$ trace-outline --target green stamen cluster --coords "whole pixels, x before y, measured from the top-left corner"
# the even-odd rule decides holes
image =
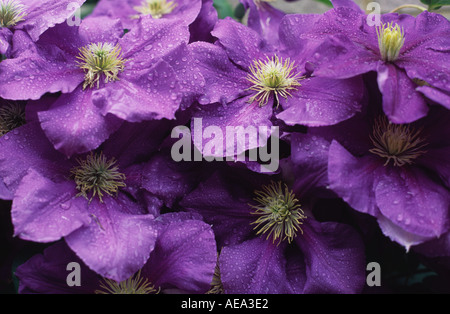
[[[371,136],[371,141],[375,147],[369,150],[370,152],[386,159],[385,166],[391,161],[393,162],[394,166],[403,166],[406,164],[412,164],[414,160],[427,151],[422,149],[427,145],[421,136],[421,130],[413,130],[409,125],[395,124],[390,123],[385,116],[376,120],[373,130],[373,136]]]
[[[394,61],[398,58],[400,51],[404,44],[405,38],[404,32],[402,28],[398,24],[392,25],[392,23],[386,23],[388,24],[383,24],[379,27],[376,28],[380,53],[383,60],[389,62]]]
[[[80,192],[77,196],[82,196],[91,201],[95,196],[99,197],[100,202],[103,202],[103,197],[105,193],[111,196],[117,194],[119,188],[126,186],[124,182],[126,178],[125,175],[119,172],[114,158],[107,160],[105,156],[102,153],[99,155],[91,153],[85,160],[78,159],[79,166],[74,167],[71,171],[77,188]],[[88,197],[88,193],[92,193],[90,200]]]
[[[114,46],[108,43],[96,43],[94,44],[89,44],[88,46],[80,48],[80,55],[76,57],[82,62],[77,62],[80,68],[84,70],[85,74],[85,81],[83,85],[83,89],[89,86],[91,88],[96,84],[99,89],[100,77],[105,76],[104,82],[115,81],[119,80],[118,74],[124,70],[126,60],[121,57],[121,49],[118,45]]]
[[[154,18],[157,19],[161,18],[165,15],[171,13],[177,5],[174,1],[158,0],[146,0],[142,2],[140,6],[137,6],[133,8],[138,12],[143,15],[151,15],[153,19]],[[133,18],[137,18],[139,16],[133,16]]]
[[[270,59],[268,56],[266,61],[260,60],[255,60],[249,69],[250,71],[246,79],[254,85],[247,89],[257,92],[254,96],[250,98],[249,103],[253,103],[255,100],[259,102],[260,107],[265,106],[268,102],[270,95],[274,93],[276,100],[277,107],[279,104],[279,95],[286,99],[291,95],[289,91],[292,90],[296,90],[298,86],[302,85],[298,82],[299,74],[293,74],[294,68],[295,70],[294,62],[291,63],[289,58],[283,61],[283,59],[275,56]]]
[[[19,2],[14,0],[0,0],[0,27],[11,27],[24,20],[24,17],[27,15],[25,11],[25,7]]]
[[[16,128],[20,127],[26,123],[25,116],[25,111],[24,107],[15,102],[11,103],[8,102],[7,104],[0,107],[0,137]]]
[[[257,197],[253,199],[259,204],[250,206],[257,210],[252,213],[261,216],[251,224],[256,224],[255,229],[260,228],[256,235],[267,232],[267,240],[271,235],[274,242],[278,240],[278,244],[287,239],[290,244],[296,236],[298,231],[302,232],[301,225],[303,220],[307,218],[304,213],[293,192],[285,184],[283,189],[281,182],[275,183],[273,182],[269,185],[263,186],[262,191],[255,191]]]
[[[141,270],[135,275],[126,280],[119,283],[113,280],[105,278],[104,281],[100,285],[101,290],[96,290],[95,293],[98,294],[151,294],[158,293],[153,284],[152,286],[146,277],[145,281],[141,274]]]

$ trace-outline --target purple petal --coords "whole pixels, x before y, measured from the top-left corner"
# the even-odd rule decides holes
[[[51,106],[48,110],[39,112],[38,114],[41,125],[45,133],[56,149],[68,156],[87,152],[96,148],[102,143],[115,131],[120,127],[122,121],[111,115],[102,116],[99,108],[93,103],[92,90],[83,91],[80,85],[75,91],[69,94],[62,94]]]
[[[403,49],[399,57],[395,62],[397,66],[404,68],[408,76],[412,79],[420,79],[425,81],[429,84],[450,93],[450,56],[448,52],[450,45],[450,22],[442,15],[425,11],[416,17],[415,22],[405,29],[405,43]]]
[[[361,12],[362,15],[364,12],[354,1],[350,0],[331,0],[332,4],[334,8],[345,7],[350,8],[353,10]]]
[[[252,1],[244,1],[250,9],[248,17],[247,25],[253,29],[261,35],[269,44],[274,45],[278,45],[278,31],[280,23],[285,14],[284,12],[277,9],[273,7],[267,3],[261,2],[257,5]]]
[[[181,221],[171,221],[172,219],[164,216],[177,216],[177,214],[167,214],[161,217],[169,221],[159,233],[155,246],[146,265],[143,269],[143,273],[151,280],[154,285],[163,289],[170,288],[177,288],[188,293],[205,293],[210,287],[214,272],[217,260],[217,250],[214,235],[210,226],[200,220],[184,219]]]
[[[19,279],[19,294],[91,294],[98,288],[99,276],[88,268],[82,262],[68,247],[64,241],[60,241],[55,244],[50,246],[44,250],[42,254],[35,255],[17,268],[15,274]],[[67,285],[66,281],[68,276],[67,265],[72,262],[80,264],[81,280],[81,286],[75,286],[71,287]]]
[[[211,32],[218,20],[218,15],[217,11],[213,5],[214,4],[213,0],[202,0],[202,7],[198,16],[194,22],[189,26],[191,36],[190,38],[190,42],[200,41],[209,42],[213,42],[214,40],[211,34]]]
[[[38,99],[46,93],[52,93],[59,92],[68,93],[73,91],[83,80],[83,72],[77,67],[75,57],[61,50],[57,46],[50,45],[43,47],[35,48],[23,52],[17,58],[3,60],[0,65],[0,97],[17,100]]]
[[[416,88],[416,91],[421,92],[424,96],[441,105],[448,109],[450,109],[450,92],[446,92],[429,86],[420,86]]]
[[[425,237],[439,236],[446,231],[450,198],[446,189],[434,182],[421,170],[415,167],[411,168],[379,167],[374,174],[375,179],[374,188],[376,202],[381,213],[395,224],[410,233]]]
[[[298,236],[295,241],[301,249],[305,257],[306,269],[306,281],[304,293],[360,293],[365,285],[365,255],[364,246],[358,233],[350,227],[342,224],[331,222],[318,223],[311,219],[307,219],[307,222],[302,226],[303,230],[303,234]]]
[[[333,140],[329,149],[328,174],[330,189],[337,193],[345,201],[356,210],[374,216],[378,215],[377,205],[375,201],[374,182],[374,171],[381,166],[375,159],[369,156],[357,158],[352,155],[343,147],[337,142]]]
[[[274,294],[293,293],[289,286],[283,252],[284,246],[279,246],[260,237],[246,241],[236,245],[227,246],[222,249],[219,258],[219,264],[221,275],[221,279],[226,294]],[[297,262],[301,265],[301,259]]]
[[[377,79],[380,90],[383,96],[383,110],[392,122],[397,123],[409,123],[417,120],[425,116],[428,112],[428,107],[421,94],[415,90],[416,86],[403,70],[399,69],[394,65],[380,62],[377,69],[378,75]]]
[[[123,58],[136,62],[134,69],[143,69],[138,62],[148,62],[153,59],[157,60],[162,57],[168,54],[174,49],[175,49],[181,44],[188,43],[190,37],[188,27],[176,20],[166,20],[142,19],[138,25],[129,32],[123,36],[119,43],[122,46]]]
[[[120,81],[108,84],[102,89],[93,91],[92,98],[95,106],[99,107],[104,115],[111,114],[123,120],[131,122],[140,122],[145,120],[160,119],[175,119],[175,112],[179,109],[182,95],[178,92],[180,84],[175,72],[168,62],[161,60],[156,62],[151,60],[151,67],[144,67],[139,71],[132,68],[126,69]]]
[[[13,35],[13,34],[8,28],[4,27],[0,28],[0,54],[5,55],[7,54],[10,48],[10,43],[12,39]]]
[[[316,77],[300,81],[301,85],[296,92],[293,92],[293,97],[283,101],[283,111],[276,116],[290,126],[298,124],[315,127],[336,124],[350,118],[361,109],[361,104],[364,88],[363,82],[359,77],[345,80],[339,80]]]
[[[89,204],[86,213],[91,216],[91,222],[73,232],[65,238],[68,245],[84,262],[87,266],[102,276],[119,282],[127,279],[143,267],[155,245],[157,234],[156,224],[152,215],[146,215],[132,214],[138,206],[119,194],[118,198],[107,197],[102,204],[96,199]]]
[[[246,98],[240,98],[225,106],[218,104],[214,104],[207,106],[203,106],[201,111],[195,113],[191,126],[194,145],[202,152],[203,156],[224,157],[231,157],[238,156],[248,150],[265,146],[273,130],[270,119],[273,111],[270,105],[259,107],[258,102],[248,103]]]
[[[17,189],[22,178],[26,175],[29,168],[39,169],[45,171],[50,169],[49,173],[58,173],[60,169],[67,169],[67,164],[60,162],[63,155],[56,151],[46,137],[37,123],[28,123],[6,134],[0,138],[0,175],[8,189],[13,192]]]
[[[58,240],[91,221],[86,209],[86,200],[75,197],[76,191],[74,182],[66,181],[61,181],[56,182],[45,177],[34,169],[30,169],[27,174],[22,180],[15,193],[11,214],[13,223],[15,228],[14,234],[22,239],[38,242],[50,242]]]
[[[236,64],[245,69],[252,65],[253,60],[259,59],[262,54],[262,50],[266,48],[260,35],[248,27],[227,17],[227,18],[218,21],[212,33],[213,36],[217,37],[220,43],[225,49],[230,59]]]
[[[199,104],[208,104],[217,102],[224,103],[228,103],[236,99],[244,93],[243,87],[249,82],[245,79],[248,73],[235,66],[228,58],[225,51],[221,47],[208,43],[201,42],[191,43],[190,45],[196,65],[199,67],[207,86],[203,96],[199,98]]]
[[[15,27],[17,29],[21,29],[26,30],[33,40],[37,41],[42,33],[56,25],[64,22],[73,15],[75,9],[80,7],[86,0],[63,0],[59,1],[47,0],[43,1],[39,0],[28,0],[22,3],[26,6],[26,12],[27,14],[22,22],[18,23]]]

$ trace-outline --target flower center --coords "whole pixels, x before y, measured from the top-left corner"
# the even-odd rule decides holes
[[[211,284],[211,288],[205,293],[208,294],[224,294],[224,289],[223,284],[221,280],[221,275],[220,270],[219,263],[217,260],[213,277]]]
[[[99,155],[91,153],[85,160],[78,159],[79,166],[72,168],[71,172],[74,177],[74,180],[76,184],[76,189],[80,191],[77,196],[82,196],[88,199],[88,194],[93,193],[89,200],[90,202],[95,196],[99,197],[100,202],[104,202],[102,199],[105,193],[111,196],[117,194],[119,187],[124,187],[127,185],[123,182],[126,178],[125,175],[119,172],[114,158],[107,160],[105,156],[101,153]]]
[[[286,99],[291,95],[289,91],[291,90],[295,90],[302,85],[298,82],[299,74],[294,74],[293,71],[295,69],[294,62],[291,63],[289,58],[283,61],[282,58],[275,56],[270,59],[268,56],[266,61],[260,60],[254,60],[249,69],[251,73],[248,74],[247,78],[253,85],[246,90],[251,90],[256,92],[256,94],[250,98],[249,102],[253,103],[255,100],[259,102],[260,107],[265,106],[268,102],[270,95],[274,94],[276,99],[277,107],[279,104],[279,95]]]
[[[373,136],[370,137],[375,148],[369,150],[370,152],[386,159],[384,166],[388,165],[391,160],[395,166],[403,166],[406,164],[412,164],[414,160],[426,152],[423,148],[427,145],[424,140],[421,136],[420,138],[421,130],[413,130],[410,125],[394,124],[390,123],[385,116],[375,121],[373,132]]]
[[[103,74],[105,78],[103,82],[115,81],[119,80],[118,74],[124,71],[126,59],[122,59],[121,54],[121,49],[119,45],[114,46],[109,43],[96,43],[94,44],[89,44],[88,46],[80,48],[80,55],[76,57],[82,62],[77,62],[79,66],[85,73],[85,79],[83,89],[84,89],[88,86],[92,88],[96,82],[99,89],[100,79]]]
[[[396,23],[394,27],[391,22],[386,24],[382,24],[376,28],[378,40],[379,47],[382,59],[385,61],[395,61],[398,57],[400,51],[404,44],[405,38],[404,30]]]
[[[24,20],[26,14],[24,5],[18,1],[14,0],[0,0],[0,27],[11,27]]]
[[[145,280],[141,275],[141,270],[135,275],[126,280],[119,283],[115,281],[110,279],[104,278],[104,282],[100,283],[100,288],[104,290],[96,290],[95,293],[98,294],[149,294],[158,293],[158,292],[153,285],[151,285],[147,278]]]
[[[134,11],[135,10],[141,14],[146,15],[151,15],[153,18],[158,19],[162,17],[167,14],[171,13],[177,5],[174,1],[158,0],[145,0],[140,4],[142,5],[134,7]],[[132,16],[137,18],[139,16]]]
[[[20,127],[26,123],[25,116],[25,111],[24,107],[15,102],[11,103],[8,102],[0,108],[0,137],[16,128]]]
[[[290,244],[297,235],[297,231],[302,231],[301,227],[302,221],[307,218],[304,214],[294,194],[288,188],[285,183],[284,190],[281,182],[275,183],[273,182],[269,185],[263,186],[262,191],[256,191],[255,193],[257,197],[253,199],[260,204],[256,205],[251,205],[256,211],[252,213],[261,216],[251,224],[256,224],[255,229],[260,228],[260,230],[256,234],[267,233],[267,240],[272,235],[274,243],[277,239],[279,243],[287,239]]]

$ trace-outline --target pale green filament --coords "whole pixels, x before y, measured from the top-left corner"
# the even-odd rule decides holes
[[[174,1],[160,0],[143,0],[140,6],[133,7],[136,11],[143,15],[151,15],[153,18],[158,19],[170,13],[174,10],[177,5]],[[132,18],[137,18],[140,16],[132,16]]]
[[[256,224],[255,229],[259,228],[257,234],[267,233],[267,240],[272,236],[273,242],[278,241],[278,244],[287,239],[290,244],[296,236],[298,231],[303,232],[301,228],[302,220],[307,218],[304,213],[294,194],[285,184],[283,189],[281,182],[275,183],[273,182],[269,185],[263,186],[261,191],[255,191],[257,197],[254,199],[259,205],[251,205],[256,211],[252,213],[261,216],[251,224]]]
[[[427,145],[424,139],[420,137],[421,133],[421,130],[413,130],[410,125],[398,124],[392,124],[384,116],[375,121],[373,132],[373,136],[370,137],[375,148],[368,150],[372,153],[386,159],[385,166],[392,160],[394,166],[403,166],[407,164],[412,164],[414,160],[426,152],[423,148]]]
[[[378,40],[379,48],[382,60],[390,62],[394,61],[398,58],[400,51],[404,44],[405,38],[404,30],[397,24],[387,23],[380,26],[376,28]]]
[[[141,277],[141,270],[135,275],[126,280],[119,283],[113,280],[105,278],[104,281],[100,285],[101,290],[96,290],[95,293],[98,294],[154,294],[159,292],[155,288],[148,280]]]
[[[102,203],[105,193],[111,196],[116,195],[120,187],[124,187],[127,185],[123,182],[126,178],[125,174],[120,173],[114,158],[107,160],[103,153],[98,154],[91,153],[85,160],[82,159],[78,159],[79,166],[74,167],[71,171],[75,181],[76,187],[79,191],[78,196],[82,196],[91,201],[96,195]],[[90,200],[88,197],[88,193],[92,193]]]
[[[23,21],[25,16],[27,15],[25,11],[25,7],[19,1],[11,0],[0,0],[0,27],[10,27],[14,26],[20,22]]]
[[[123,59],[121,55],[121,49],[119,45],[114,46],[109,43],[94,43],[80,49],[80,54],[77,58],[82,62],[77,62],[80,68],[84,70],[85,74],[85,80],[83,86],[84,90],[87,86],[92,87],[96,84],[99,89],[100,79],[103,75],[105,77],[104,82],[106,83],[119,80],[118,74],[124,70],[126,60]]]
[[[292,73],[295,69],[294,62],[291,63],[289,58],[283,61],[283,59],[276,56],[271,58],[267,57],[267,60],[255,60],[249,69],[250,71],[246,79],[254,85],[247,89],[257,92],[250,98],[249,102],[252,103],[256,100],[259,104],[260,107],[267,105],[270,95],[274,94],[277,106],[279,105],[279,96],[283,97],[286,99],[291,96],[290,91],[295,90],[301,85],[298,80],[300,75]]]

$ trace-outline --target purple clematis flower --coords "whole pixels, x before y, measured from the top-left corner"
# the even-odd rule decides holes
[[[398,124],[390,123],[380,107],[379,111],[371,110],[364,114],[358,115],[339,126],[326,127],[313,135],[317,138],[314,143],[322,145],[311,145],[311,150],[316,151],[323,156],[328,146],[328,187],[356,210],[375,217],[384,234],[407,249],[413,246],[441,236],[449,230],[448,212],[450,204],[450,170],[448,160],[450,145],[448,138],[450,115],[446,109],[434,106],[426,117],[409,124]],[[298,143],[308,143],[307,139],[301,138]]]
[[[74,10],[79,9],[86,0],[64,0],[60,1],[48,0],[0,0],[0,54],[4,54],[8,55],[11,48],[11,42],[13,34],[16,30],[21,30],[26,32],[33,41],[37,41],[42,34],[48,29],[56,25],[64,22],[74,14]]]
[[[223,134],[227,134],[227,128],[257,129],[257,138],[267,139],[273,132],[273,119],[276,118],[291,126],[299,125],[314,126],[332,125],[349,118],[359,111],[364,93],[364,86],[360,77],[341,80],[315,77],[304,67],[309,46],[297,45],[295,49],[283,49],[267,44],[257,32],[244,25],[229,19],[218,21],[212,33],[218,39],[215,44],[197,42],[190,45],[198,65],[209,87],[198,101],[201,106],[198,111],[193,113],[193,118],[201,118],[202,128],[205,132],[210,125],[220,128]],[[244,151],[264,146],[266,141],[249,140],[243,145],[231,144],[224,138],[222,147],[211,153],[204,149],[211,143],[204,141],[200,144],[194,137],[194,144],[205,155],[228,157],[238,155]]]
[[[225,168],[214,173],[181,201],[180,205],[189,211],[201,214],[206,222],[212,224],[216,237],[220,253],[216,278],[216,291],[223,291],[227,293],[267,293],[271,294],[304,293],[361,293],[364,283],[364,247],[358,233],[352,228],[344,224],[332,222],[319,222],[315,220],[309,209],[306,190],[304,199],[281,182],[268,182],[271,178],[243,169]]]
[[[144,265],[155,245],[157,231],[155,217],[158,204],[148,207],[139,199],[140,176],[135,174],[133,164],[142,157],[142,139],[151,135],[156,136],[158,129],[161,133],[163,129],[159,124],[156,129],[151,126],[146,128],[141,125],[125,126],[128,138],[122,135],[126,142],[119,143],[120,136],[110,138],[112,143],[105,142],[99,150],[68,159],[62,154],[55,150],[35,121],[31,121],[0,138],[1,153],[0,160],[1,176],[6,186],[14,195],[11,215],[14,228],[14,235],[24,240],[44,243],[53,242],[64,238],[71,249],[93,270],[105,277],[120,281],[129,277]],[[136,128],[140,128],[141,136],[136,136]]]
[[[201,93],[204,83],[200,73],[193,67],[187,45],[189,34],[187,27],[182,26],[175,20],[154,20],[144,17],[134,29],[122,37],[124,31],[119,21],[104,17],[84,19],[80,27],[70,27],[64,24],[59,25],[44,33],[35,45],[30,43],[29,48],[15,58],[2,61],[0,65],[1,80],[0,95],[8,99],[39,99],[46,93],[63,92],[49,107],[38,114],[42,128],[56,149],[68,156],[89,151],[96,148],[126,121],[133,122],[156,119],[174,119],[176,111],[181,107],[189,106],[193,98]],[[23,33],[16,34],[14,41],[29,43],[29,37]]]
[[[416,17],[405,14],[382,14],[378,24],[362,12],[354,2],[345,0],[333,1],[335,8],[322,15],[289,15],[284,19],[280,28],[285,35],[285,40],[293,42],[299,38],[313,42],[317,49],[308,61],[316,76],[336,78],[348,78],[372,71],[378,72],[377,82],[383,97],[383,110],[393,123],[409,123],[424,117],[429,109],[428,102],[437,103],[450,109],[450,52],[450,22],[441,15],[425,11]]]
[[[204,293],[208,291],[212,280],[217,258],[216,245],[211,227],[193,215],[184,213],[176,213],[161,215],[158,227],[158,236],[156,240],[155,247],[144,266],[129,278],[120,282],[105,278],[88,268],[78,256],[68,247],[64,241],[60,241],[46,249],[43,253],[33,257],[17,268],[15,275],[20,279],[19,293],[24,294],[73,294],[77,293],[90,294],[143,294],[181,292],[186,293]],[[67,264],[77,262],[81,267],[81,286],[70,287],[65,283],[68,275]]]
[[[133,29],[139,22],[140,17],[148,16],[154,19],[173,19],[184,25],[189,26],[191,34],[191,41],[200,40],[206,40],[210,38],[209,33],[218,19],[217,12],[214,8],[212,0],[125,0],[100,0],[91,15],[91,17],[100,16],[107,16],[114,19],[119,18],[126,29]]]

